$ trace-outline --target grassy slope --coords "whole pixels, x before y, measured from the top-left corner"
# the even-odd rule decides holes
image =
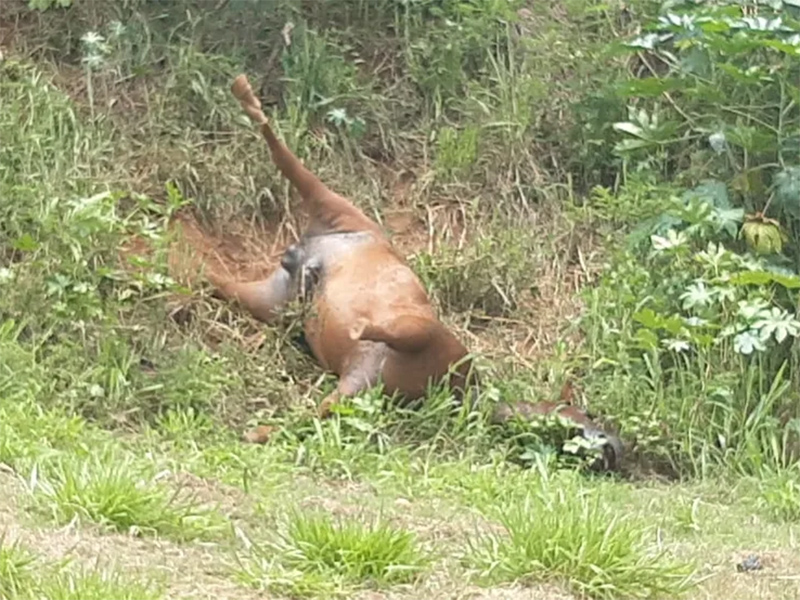
[[[568,598],[583,591],[606,597],[646,596],[660,583],[670,597],[688,570],[697,570],[688,598],[795,598],[800,592],[797,527],[774,518],[797,510],[793,488],[784,481],[735,480],[676,483],[593,480],[568,471],[520,470],[506,463],[477,420],[455,423],[436,414],[377,416],[368,397],[359,411],[320,425],[303,414],[303,407],[319,399],[330,382],[289,341],[291,325],[268,331],[202,294],[163,294],[153,281],[125,280],[135,299],[107,303],[98,319],[91,291],[81,297],[74,282],[97,284],[97,265],[114,265],[120,241],[164,228],[157,215],[144,211],[143,221],[128,222],[107,207],[84,221],[47,206],[48,199],[84,198],[106,187],[163,198],[164,181],[174,179],[227,234],[214,242],[231,266],[250,270],[249,259],[270,247],[263,238],[288,236],[293,219],[278,228],[253,216],[256,208],[280,216],[286,189],[275,182],[259,139],[240,126],[224,85],[227,66],[223,58],[175,51],[162,75],[122,80],[112,72],[94,77],[91,106],[86,75],[71,62],[49,60],[31,23],[4,21],[0,120],[8,167],[3,172],[3,214],[16,241],[27,230],[38,245],[7,253],[0,337],[0,503],[0,598],[237,598],[302,596],[380,598]],[[453,270],[416,259],[455,327],[474,326],[462,334],[530,395],[551,393],[545,375],[558,379],[566,367],[561,356],[536,364],[531,357],[553,354],[549,346],[577,302],[554,300],[573,292],[583,267],[570,262],[571,247],[582,234],[549,203],[521,218],[511,209],[497,221],[468,208],[472,194],[510,202],[500,177],[488,190],[432,182],[431,166],[401,143],[388,169],[361,159],[356,167],[323,142],[311,157],[320,174],[356,199],[372,199],[409,254],[439,243],[438,261],[456,260],[450,250],[463,239],[475,257],[499,251],[482,245],[478,229],[507,253],[520,252],[527,261],[503,266],[505,276],[539,282],[539,297],[487,323],[478,307],[457,305],[467,291],[447,277]],[[237,433],[253,417],[281,427],[266,447],[242,446]],[[57,276],[72,277],[71,294],[42,300],[41,290]],[[761,555],[763,571],[737,574],[734,564],[752,552]],[[220,80],[188,94],[180,82],[188,72]],[[182,275],[176,264],[157,254],[143,270]],[[503,241],[502,231],[514,226],[527,234],[519,245]],[[321,513],[356,524],[343,531],[316,517]],[[205,132],[212,107],[223,125]],[[455,267],[478,281],[485,271],[470,271],[459,262]],[[70,241],[90,231],[81,243],[75,259]],[[416,184],[408,185],[403,164],[412,166]],[[594,246],[582,238],[584,257]],[[291,140],[290,121],[282,129]]]

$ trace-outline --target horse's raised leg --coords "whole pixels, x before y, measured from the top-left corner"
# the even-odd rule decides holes
[[[239,101],[246,114],[257,124],[269,147],[274,162],[282,173],[300,193],[310,217],[308,231],[311,235],[334,232],[373,231],[380,234],[380,227],[365,215],[347,199],[329,189],[321,180],[308,170],[291,150],[277,138],[261,108],[261,103],[255,95],[246,76],[242,74],[235,79],[231,89],[233,94]]]

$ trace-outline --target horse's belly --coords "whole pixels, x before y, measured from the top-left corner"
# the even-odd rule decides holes
[[[322,282],[315,293],[310,312],[305,322],[306,337],[314,354],[324,367],[340,375],[349,367],[350,358],[354,360],[363,349],[358,342],[350,339],[350,331],[359,319],[366,319],[373,323],[387,322],[401,314],[418,313],[432,316],[433,312],[424,289],[414,272],[394,255],[385,252],[383,247],[367,247],[363,245],[353,252],[341,256],[332,264],[326,264]]]

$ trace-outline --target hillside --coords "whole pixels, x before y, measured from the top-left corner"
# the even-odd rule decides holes
[[[0,481],[0,597],[8,600],[122,598],[672,598],[800,598],[800,530],[798,294],[800,286],[800,7],[796,1],[402,0],[4,0],[0,5]],[[425,284],[442,319],[476,355],[484,380],[476,408],[452,408],[449,391],[435,387],[416,410],[385,405],[379,388],[348,400],[332,418],[320,422],[312,410],[335,385],[304,346],[299,308],[267,327],[216,296],[205,275],[212,271],[251,281],[269,272],[306,223],[297,196],[272,164],[267,147],[230,92],[232,80],[246,72],[280,136],[324,181],[379,222]],[[627,450],[621,473],[588,474],[557,426],[498,429],[486,418],[497,401],[556,400],[566,382],[575,385],[575,402],[621,435]],[[242,432],[264,424],[270,437],[263,446],[243,443]]]

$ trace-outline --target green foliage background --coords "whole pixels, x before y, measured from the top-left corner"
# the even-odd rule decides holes
[[[399,0],[151,1],[34,0],[2,3],[3,18],[17,23],[14,51],[0,63],[0,386],[3,398],[31,394],[43,408],[57,408],[108,424],[171,423],[185,415],[239,426],[249,417],[247,399],[259,395],[268,403],[290,405],[298,380],[311,386],[315,367],[288,343],[285,329],[262,331],[266,340],[255,352],[243,353],[242,340],[254,325],[213,302],[190,295],[169,277],[166,258],[168,218],[187,204],[203,222],[219,228],[233,218],[270,223],[284,213],[286,190],[227,90],[236,73],[249,73],[282,135],[323,177],[379,218],[392,206],[379,177],[380,167],[417,171],[416,211],[458,204],[478,241],[466,247],[451,245],[412,257],[440,306],[466,327],[493,319],[534,320],[522,307],[529,291],[543,285],[536,261],[573,259],[559,241],[590,231],[599,261],[581,295],[584,309],[571,326],[582,338],[566,359],[558,352],[537,371],[522,365],[499,366],[485,403],[518,393],[535,396],[544,372],[578,371],[593,410],[617,422],[639,463],[687,476],[722,468],[748,471],[785,467],[796,459],[798,422],[798,290],[800,286],[800,7],[796,1],[647,1]],[[150,240],[156,249],[132,274],[116,250],[134,236]]]

